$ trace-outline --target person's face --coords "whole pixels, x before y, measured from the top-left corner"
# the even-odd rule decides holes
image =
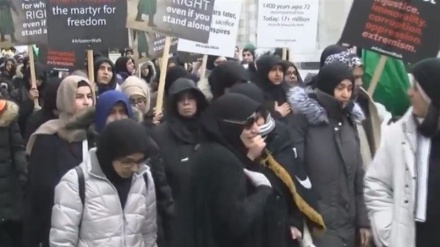
[[[74,105],[75,103],[75,113],[78,112],[87,107],[93,106],[93,100],[91,88],[87,86],[83,86],[78,88],[76,93],[75,100]]]
[[[259,133],[259,129],[258,120],[262,117],[255,113],[252,116],[247,119],[241,134],[240,138],[246,148],[250,148],[253,144],[253,138],[255,138]],[[261,119],[260,122],[261,124]]]
[[[417,82],[413,79],[412,86],[408,89],[407,93],[409,97],[411,103],[412,109],[413,114],[417,117],[422,118],[426,117],[428,110],[429,105],[423,97],[422,94],[418,89],[416,85]]]
[[[178,94],[177,105],[177,109],[179,114],[184,117],[191,117],[195,115],[197,111],[197,102],[196,98],[194,94],[190,92],[184,92],[179,95]]]
[[[108,115],[106,120],[106,124],[110,123],[117,120],[127,119],[128,117],[127,111],[125,105],[122,103],[116,103],[110,111]]]
[[[111,65],[108,63],[102,63],[99,68],[97,72],[97,83],[106,85],[110,83],[113,77],[113,71]]]
[[[297,72],[295,68],[296,67],[291,66],[286,70],[285,80],[289,85],[294,86],[297,84]]]
[[[363,84],[363,80],[362,80],[364,73],[364,71],[362,67],[360,66],[358,66],[354,68],[353,73],[355,80],[355,92],[358,92],[362,86]]]
[[[148,76],[149,72],[149,70],[148,65],[147,67],[143,67],[141,71],[142,75],[144,76]]]
[[[5,66],[6,71],[11,72],[11,71],[13,67],[13,63],[10,61],[8,61]]]
[[[346,79],[345,79],[338,84],[334,90],[334,98],[339,102],[345,107],[350,100],[352,95],[353,89],[353,84],[350,80]]]
[[[138,171],[140,166],[144,163],[145,159],[145,155],[142,153],[135,153],[125,157],[112,161],[112,164],[115,171],[121,178],[129,178],[135,173]]]
[[[283,78],[284,74],[283,69],[281,65],[276,65],[269,71],[268,78],[274,85],[280,85],[283,80]]]
[[[144,96],[140,95],[133,95],[130,97],[130,101],[131,105],[135,107],[144,114],[146,114],[148,109],[146,109],[147,105],[147,103],[146,105],[147,100]]]
[[[248,63],[254,62],[253,61],[253,56],[251,52],[249,51],[244,51],[242,54],[243,58],[243,62]]]
[[[126,67],[127,65],[127,70],[131,75],[134,71],[135,69],[135,67],[134,63],[132,59],[129,59],[127,62]]]

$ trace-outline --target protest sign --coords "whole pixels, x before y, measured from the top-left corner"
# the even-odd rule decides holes
[[[126,1],[118,0],[89,0],[85,1],[67,0],[47,0],[47,18],[48,40],[49,45],[55,49],[66,50],[72,49],[72,47],[79,46],[85,49],[89,48],[94,49],[105,49],[111,47],[128,47],[128,31],[125,26],[126,10]]]
[[[437,31],[440,24],[440,2],[430,1],[418,1],[390,0],[355,0],[353,4],[340,40],[341,43],[345,43],[380,53],[389,56],[397,58],[409,63],[413,63],[425,58],[437,56],[440,44],[440,32]]]
[[[309,50],[311,51],[316,49],[316,45],[318,22],[318,18],[319,0],[276,0],[260,0],[259,3],[258,26],[257,31],[257,46],[264,48],[287,47],[291,47],[302,51]]]
[[[47,39],[46,18],[46,0],[0,0],[0,47],[3,47],[15,45],[45,44]]]
[[[205,44],[184,39],[179,39],[178,46],[178,51],[189,52],[212,55],[221,56],[233,57],[236,44],[240,16],[241,6],[241,0],[216,0],[213,13],[211,27],[211,31],[207,45]]]
[[[86,58],[86,54],[84,50],[80,49],[81,50],[74,50],[64,51],[53,49],[45,45],[40,45],[39,50],[38,61],[41,63],[46,65],[46,69],[50,71],[51,70],[69,72],[79,69],[85,69],[84,62]]]
[[[160,3],[165,4],[165,11],[160,14],[155,22],[157,31],[171,36],[199,42],[207,43],[209,38],[214,4],[214,0],[164,0]]]
[[[152,36],[152,42],[149,46],[153,48],[152,54],[152,58],[153,56],[154,58],[162,56],[164,50],[165,40],[166,36],[158,33],[153,33]],[[173,53],[177,51],[177,47],[178,39],[176,38],[172,38],[171,40],[170,53]]]

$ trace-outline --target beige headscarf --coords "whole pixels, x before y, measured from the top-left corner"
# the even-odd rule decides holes
[[[85,78],[81,76],[71,75],[63,79],[57,91],[56,105],[59,112],[59,118],[47,122],[40,126],[30,137],[26,149],[26,153],[30,155],[37,136],[41,134],[51,135],[57,133],[62,138],[71,143],[84,140],[86,137],[86,130],[80,129],[66,129],[65,126],[76,114],[83,114],[80,112],[75,114],[75,103],[76,94],[79,82],[84,81],[92,88],[90,82]],[[95,96],[93,93],[93,105],[96,101]],[[84,109],[86,112],[88,109]]]
[[[121,91],[130,98],[134,95],[138,95],[142,96],[146,98],[146,106],[144,114],[145,114],[149,111],[150,107],[150,91],[145,81],[135,76],[129,76],[121,85]]]

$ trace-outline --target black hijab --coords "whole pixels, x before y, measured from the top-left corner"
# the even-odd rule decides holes
[[[135,153],[146,153],[148,148],[148,136],[145,129],[142,125],[131,119],[125,119],[123,120],[119,120],[109,123],[100,134],[97,144],[97,149],[96,154],[100,166],[107,179],[116,187],[122,207],[124,208],[131,186],[132,181],[132,177],[126,178],[119,177],[112,164],[113,161]]]
[[[224,94],[226,89],[231,87],[235,84],[247,82],[249,79],[248,74],[245,68],[239,63],[235,61],[226,61],[213,69],[208,78],[208,80],[211,90],[214,99],[219,97]]]
[[[256,63],[258,75],[259,76],[257,84],[259,85],[266,94],[268,100],[275,101],[279,104],[283,104],[283,103],[287,102],[286,91],[286,87],[287,85],[283,82],[277,85],[274,84],[269,80],[268,75],[272,68],[277,65],[281,65],[285,72],[284,64],[282,60],[278,56],[270,55],[263,55],[258,59]]]
[[[228,93],[212,101],[202,118],[202,126],[208,138],[224,146],[234,153],[240,158],[242,159],[246,156],[247,150],[240,138],[240,136],[245,126],[244,124],[238,124],[248,121],[253,114],[260,110],[261,105],[248,97],[240,94],[232,93]]]

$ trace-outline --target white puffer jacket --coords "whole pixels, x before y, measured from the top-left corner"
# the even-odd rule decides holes
[[[134,175],[132,185],[123,211],[116,189],[105,176],[101,169],[96,156],[96,149],[91,149],[86,160],[80,165],[84,171],[85,187],[85,202],[84,211],[79,194],[79,185],[77,172],[73,168],[65,174],[55,189],[55,202],[52,212],[52,227],[50,233],[50,246],[54,247],[67,246],[90,247],[151,247],[156,246],[157,231],[156,218],[156,207],[155,186],[149,168],[145,165]],[[146,172],[148,179],[148,189],[143,175]]]

